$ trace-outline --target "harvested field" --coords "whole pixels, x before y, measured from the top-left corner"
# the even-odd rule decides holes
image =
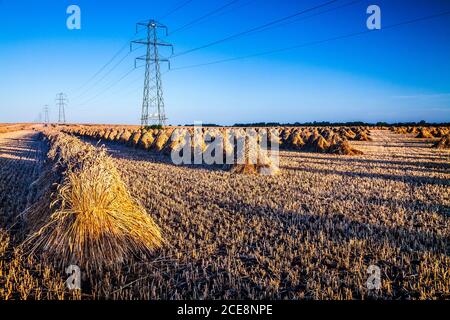
[[[141,281],[128,294],[135,294],[151,283],[160,283],[152,298],[287,298],[346,299],[373,296],[365,287],[367,267],[372,264],[379,265],[383,273],[383,289],[374,295],[385,298],[448,298],[450,282],[446,271],[450,265],[448,253],[448,206],[449,169],[448,154],[433,151],[417,139],[406,139],[386,131],[374,131],[372,142],[355,142],[367,155],[355,157],[346,157],[312,153],[283,151],[281,155],[281,175],[277,177],[236,176],[224,171],[190,167],[177,167],[171,164],[162,155],[131,149],[115,144],[107,145],[130,188],[155,216],[171,246],[162,250],[160,258],[163,262],[165,273],[155,269],[150,279]]]
[[[32,131],[14,131],[0,135],[0,263],[0,300],[55,299],[79,299],[79,292],[68,292],[61,276],[52,266],[41,262],[40,257],[25,255],[20,245],[24,239],[21,221],[17,219],[19,215],[26,207],[27,199],[30,194],[30,186],[34,180],[38,178],[42,172],[43,164],[47,150],[46,145],[39,138],[39,134]]]
[[[29,130],[33,128],[34,126],[30,124],[0,124],[0,134],[4,133],[13,132],[24,130]]]
[[[237,175],[216,166],[174,165],[164,151],[164,144],[171,143],[168,136],[152,131],[154,140],[145,149],[139,146],[142,134],[131,128],[122,140],[123,132],[115,127],[114,140],[103,142],[128,190],[161,229],[165,244],[147,257],[104,269],[97,277],[85,279],[81,288],[84,298],[157,299],[265,299],[360,299],[364,298],[411,299],[450,298],[449,206],[450,159],[448,150],[432,149],[433,140],[415,137],[417,133],[397,134],[388,130],[371,130],[369,135],[341,128],[336,144],[346,137],[347,147],[361,151],[350,156],[311,151],[301,148],[287,148],[280,152],[279,175]],[[39,152],[39,159],[31,162],[38,177],[47,146],[31,133],[19,133],[18,138],[32,136],[31,140],[0,140],[0,161],[6,161],[8,169],[2,169],[0,178],[10,186],[19,181],[21,192],[11,199],[21,202],[12,212],[13,203],[1,212],[18,215],[23,208],[28,184],[35,178],[25,174],[19,179],[9,180],[12,171],[33,170],[21,162],[7,162],[10,148],[23,149],[32,154]],[[332,131],[319,133],[289,130],[281,134],[283,141],[296,141],[296,146],[311,140],[317,148],[323,148],[333,137]],[[381,289],[369,291],[366,285],[370,265],[378,266],[381,271]],[[2,239],[20,234],[20,230],[11,232],[4,229]],[[12,260],[11,255],[1,257],[3,266],[10,266]],[[11,294],[20,299],[17,284]],[[97,140],[82,138],[97,147]],[[0,285],[6,283],[4,276],[0,275]],[[111,134],[110,130],[103,129],[102,135]],[[4,219],[4,226],[15,220]],[[59,298],[69,298],[67,293]]]

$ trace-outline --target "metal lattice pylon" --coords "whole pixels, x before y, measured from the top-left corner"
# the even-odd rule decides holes
[[[167,119],[165,114],[165,110],[160,69],[160,62],[167,62],[170,70],[170,61],[167,59],[160,59],[158,47],[161,46],[171,47],[173,52],[173,47],[171,44],[162,42],[158,40],[158,29],[165,29],[166,34],[167,36],[167,27],[154,20],[150,20],[146,22],[137,23],[136,30],[138,32],[139,27],[145,26],[147,30],[147,38],[145,39],[135,40],[131,42],[131,51],[133,44],[142,44],[146,45],[146,55],[136,58],[135,65],[137,60],[141,60],[145,61],[145,73],[142,108],[141,125],[146,126],[150,124],[165,125]]]
[[[65,108],[67,105],[67,96],[63,93],[59,93],[58,95],[57,93],[56,99],[57,105],[59,110],[58,123],[63,124],[65,124],[66,123]]]
[[[45,124],[49,124],[50,123],[49,114],[49,106],[47,105],[45,105],[43,111],[44,109],[44,122]]]

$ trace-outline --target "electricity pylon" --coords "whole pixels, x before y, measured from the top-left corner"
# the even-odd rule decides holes
[[[143,94],[141,125],[144,126],[148,125],[150,120],[154,124],[161,125],[165,125],[167,119],[165,113],[160,66],[160,62],[167,62],[170,70],[170,60],[163,58],[162,60],[159,55],[158,46],[171,47],[173,55],[173,48],[172,44],[166,43],[158,40],[158,29],[165,29],[166,34],[167,36],[167,27],[154,20],[149,20],[149,21],[136,24],[136,32],[138,32],[140,27],[144,27],[147,28],[147,38],[132,41],[130,45],[130,51],[133,51],[133,44],[142,44],[147,46],[146,55],[136,58],[135,63],[135,68],[137,60],[145,60],[145,76]]]
[[[45,105],[43,109],[44,115],[44,122],[45,124],[49,124],[50,123],[49,116],[49,106],[47,105]]]
[[[58,123],[63,124],[67,123],[66,122],[65,112],[65,108],[67,105],[67,96],[63,93],[59,93],[58,95],[57,93],[56,99],[57,105],[59,110]]]

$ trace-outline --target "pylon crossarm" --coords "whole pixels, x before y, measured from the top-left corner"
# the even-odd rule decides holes
[[[167,26],[155,20],[151,19],[150,20],[139,22],[135,25],[139,26],[143,26],[149,28],[162,28],[167,29]]]
[[[147,40],[145,39],[137,39],[139,40],[135,40],[131,41],[131,45],[134,44],[148,44]]]
[[[142,44],[149,45],[149,44],[154,46],[155,45],[160,46],[171,47],[172,49],[172,55],[173,53],[173,45],[168,43],[162,42],[157,42],[149,41],[145,39],[141,39],[137,40],[133,40],[131,43],[131,47],[133,43],[134,44]]]
[[[149,61],[154,62],[170,62],[170,60],[168,59],[159,59],[151,58],[147,58],[147,56],[143,55],[145,56],[136,57],[135,60]]]

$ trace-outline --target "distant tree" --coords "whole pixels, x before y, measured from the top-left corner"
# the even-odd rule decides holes
[[[161,129],[163,128],[162,125],[146,125],[148,126],[144,126],[144,129],[148,130],[153,129]]]

